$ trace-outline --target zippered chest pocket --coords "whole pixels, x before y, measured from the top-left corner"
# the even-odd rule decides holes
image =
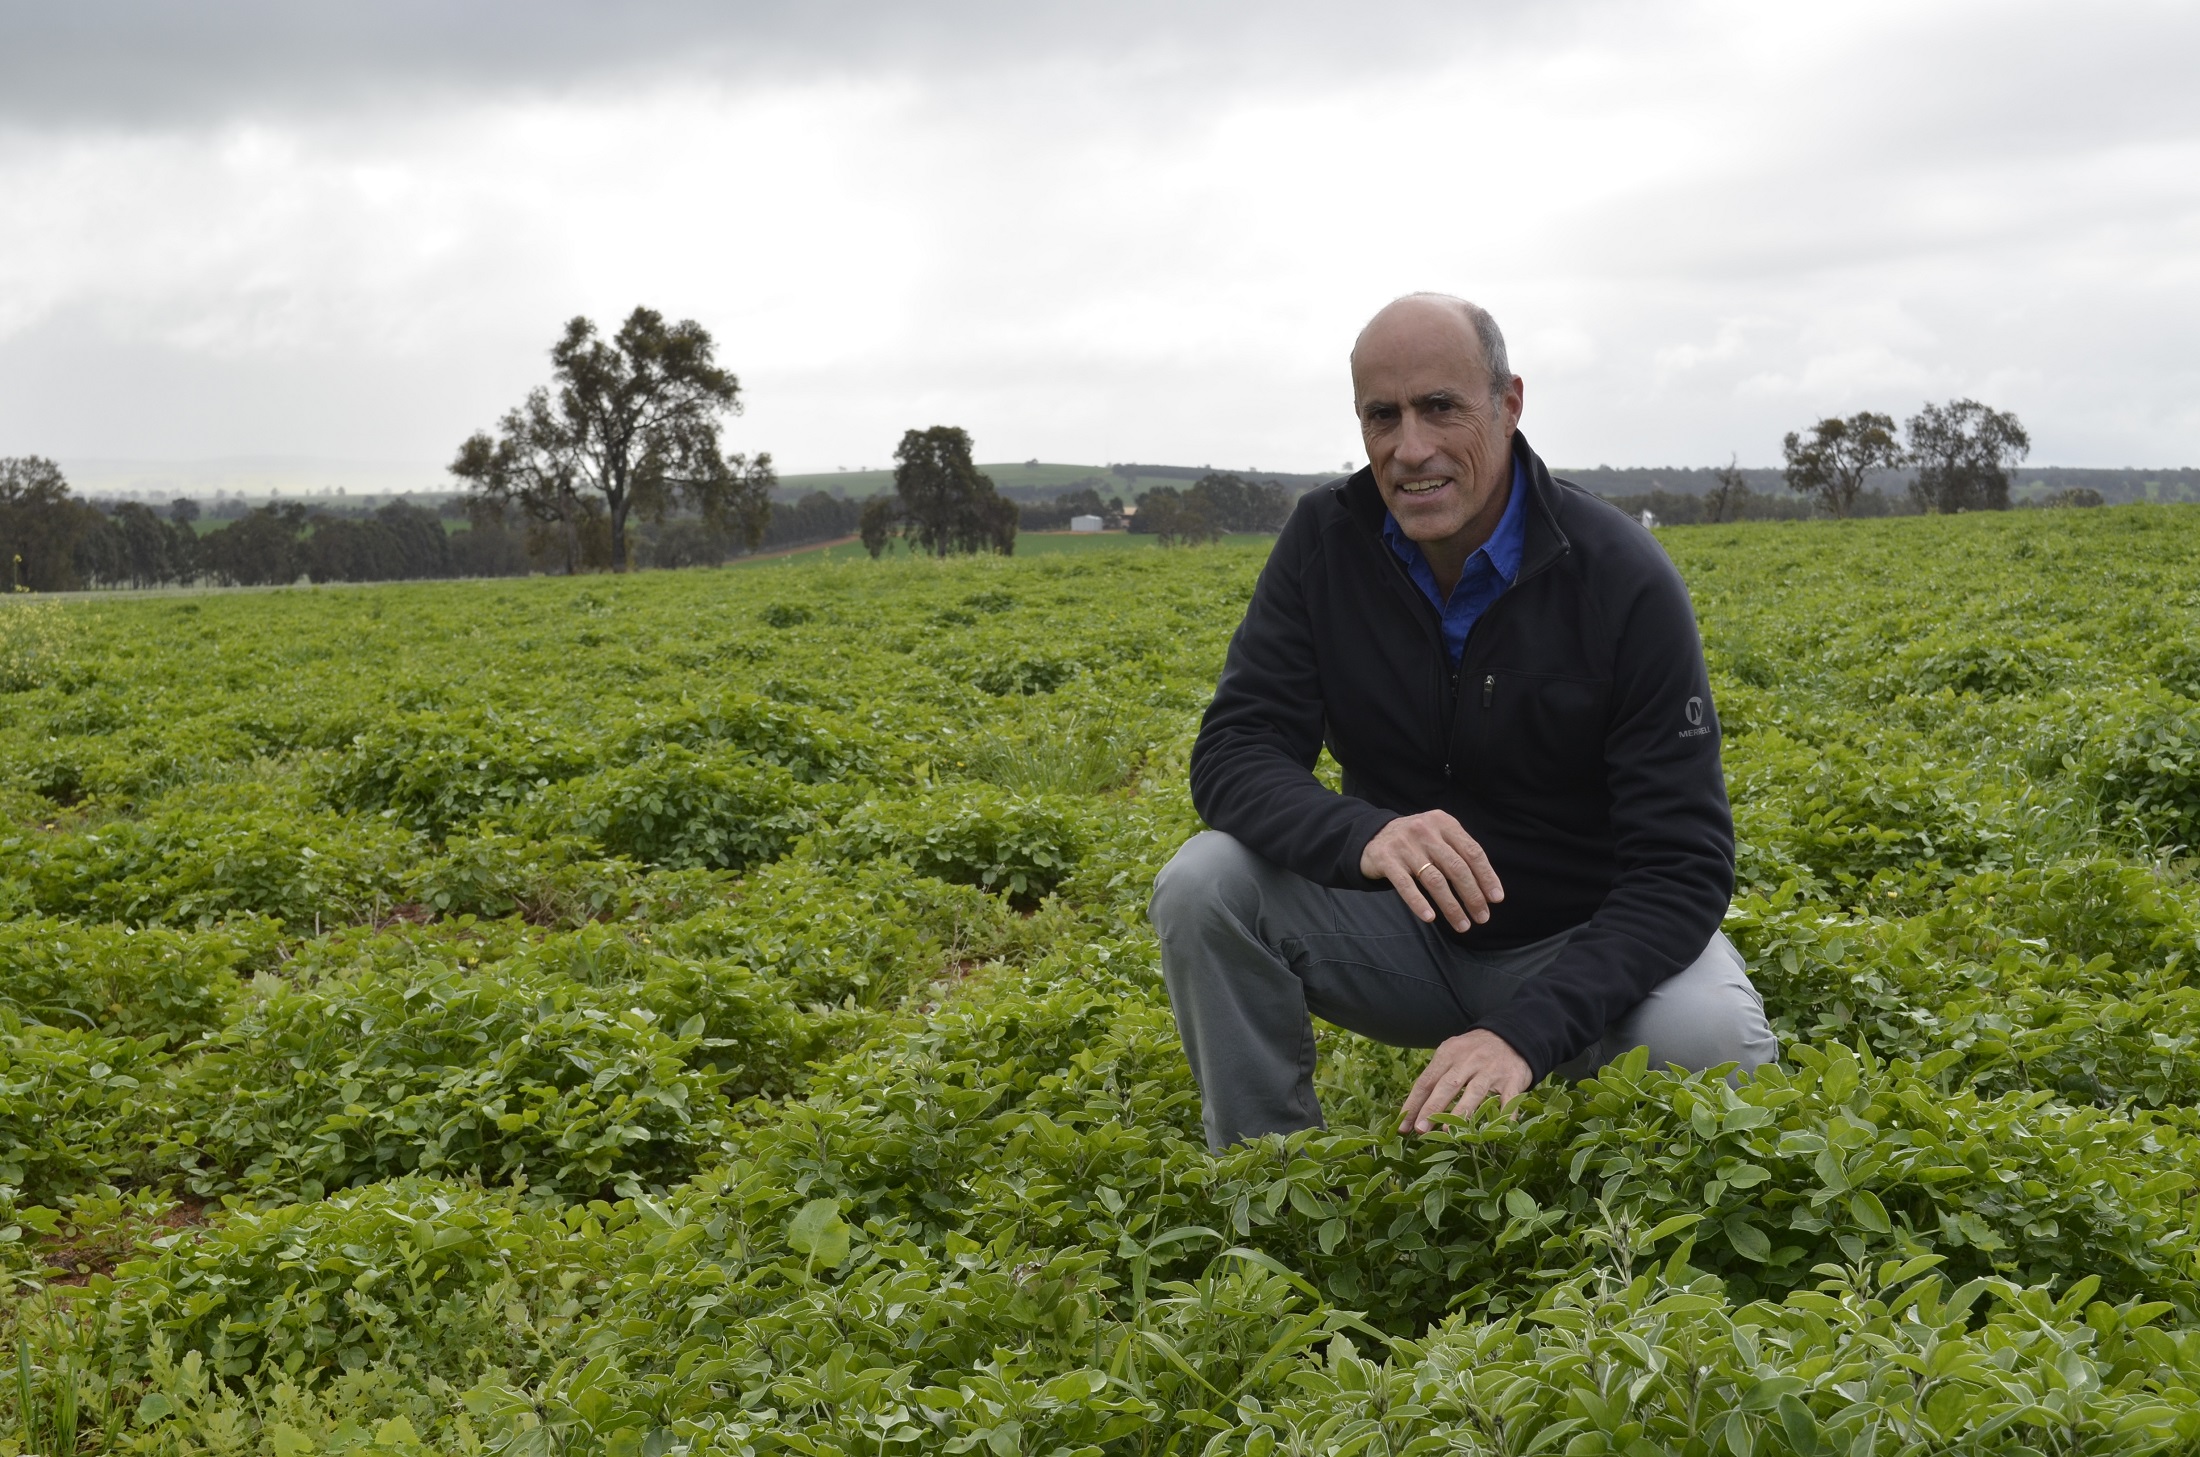
[[[1604,746],[1607,733],[1611,688],[1608,680],[1579,676],[1511,672],[1498,667],[1460,684],[1454,774],[1489,793],[1535,795],[1553,792],[1578,793],[1605,784]]]

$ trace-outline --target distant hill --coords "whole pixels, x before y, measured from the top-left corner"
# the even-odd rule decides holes
[[[1114,496],[1127,500],[1158,485],[1196,480],[1214,470],[1235,475],[1249,482],[1275,483],[1300,491],[1336,478],[1336,474],[1309,474],[1203,466],[1177,466],[1135,463],[1101,465],[1025,461],[982,463],[978,468],[990,477],[1001,494],[1020,501],[1045,500],[1071,490],[1091,488],[1104,498]],[[778,498],[792,501],[817,490],[858,500],[892,488],[892,471],[881,469],[781,476]]]
[[[1127,500],[1157,485],[1193,481],[1213,470],[1225,471],[1250,481],[1275,483],[1302,492],[1337,478],[1338,473],[1294,473],[1245,468],[1129,463],[1104,465],[1030,461],[981,464],[1003,494],[1020,501],[1046,500],[1069,490],[1088,488]],[[2079,487],[2097,490],[2109,504],[2136,501],[2200,501],[2200,468],[2111,468],[2037,467],[2015,471],[2015,497],[2021,501]],[[1598,467],[1554,468],[1554,473],[1606,498],[1647,498],[1659,493],[1698,496],[1713,488],[1713,467]],[[857,500],[892,488],[892,473],[886,470],[802,474],[781,477],[779,498],[791,501],[816,490]],[[1781,470],[1761,467],[1742,469],[1752,491],[1776,497],[1787,495]],[[1905,493],[1911,472],[1880,472],[1870,486],[1896,498]]]
[[[292,499],[341,514],[362,514],[390,500],[403,499],[433,509],[461,492],[438,465],[411,462],[359,463],[300,457],[241,457],[188,461],[69,458],[61,463],[78,494],[95,499],[135,498],[164,506],[174,496],[197,498],[212,515],[237,514],[273,498]],[[1214,469],[1301,492],[1332,480],[1342,472],[1298,473],[1223,466],[1134,463],[1105,464],[1021,461],[981,465],[1004,495],[1021,502],[1042,501],[1083,487],[1128,501],[1157,485],[1190,483]],[[2014,473],[2018,500],[2043,497],[2068,488],[2091,488],[2110,503],[2137,501],[2200,501],[2200,468],[2119,468],[2025,467]],[[1657,495],[1701,496],[1714,484],[1711,466],[1615,467],[1554,468],[1556,473],[1606,498],[1648,498]],[[892,488],[890,469],[809,473],[781,477],[777,498],[790,503],[817,490],[856,501]],[[1767,497],[1787,496],[1778,468],[1743,468],[1751,490]],[[1902,497],[1911,473],[1885,471],[1870,483],[1890,496]]]
[[[2046,496],[2070,488],[2088,488],[2098,491],[2109,504],[2139,501],[2200,501],[2200,468],[2113,468],[2021,467],[2013,473],[2013,496],[2020,500]],[[1648,497],[1660,492],[1678,495],[1703,495],[1715,485],[1712,467],[1600,468],[1553,468],[1553,473],[1606,498]],[[1781,471],[1774,468],[1742,468],[1742,473],[1753,492],[1782,495],[1787,492]],[[1895,497],[1904,494],[1913,472],[1892,471],[1875,474],[1869,486]]]

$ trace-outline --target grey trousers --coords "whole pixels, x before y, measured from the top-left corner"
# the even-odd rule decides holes
[[[1310,1014],[1383,1043],[1428,1048],[1469,1029],[1481,1013],[1503,1004],[1554,960],[1570,932],[1518,948],[1479,951],[1452,943],[1437,927],[1418,921],[1394,893],[1331,890],[1269,863],[1226,834],[1207,830],[1188,841],[1157,877],[1149,913],[1161,941],[1162,968],[1179,1031],[1202,1096],[1206,1136],[1213,1149],[1265,1134],[1322,1126],[1314,1087],[1315,1045]],[[1694,1071],[1733,1062],[1746,1072],[1777,1058],[1778,1045],[1738,951],[1719,933],[1700,955],[1609,1029],[1601,1042],[1554,1072],[1577,1080],[1637,1046],[1647,1046],[1652,1067],[1675,1064]]]

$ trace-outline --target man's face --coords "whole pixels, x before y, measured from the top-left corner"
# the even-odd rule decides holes
[[[1363,333],[1351,358],[1357,411],[1368,457],[1386,506],[1409,538],[1428,544],[1457,540],[1469,551],[1489,536],[1503,512],[1509,484],[1511,438],[1521,413],[1525,390],[1517,376],[1494,397],[1474,326],[1454,308],[1435,300],[1406,299],[1381,312]]]

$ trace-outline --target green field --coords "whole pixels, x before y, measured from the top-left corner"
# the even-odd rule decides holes
[[[1019,461],[980,464],[977,468],[991,479],[997,488],[1083,486],[1098,478],[1100,495],[1128,499],[1155,486],[1171,484],[1181,487],[1189,483],[1187,478],[1150,476],[1127,478],[1115,474],[1109,465]],[[892,468],[796,474],[781,476],[778,483],[782,496],[822,491],[859,499],[894,489]],[[1238,468],[1241,474],[1264,476],[1268,473],[1252,468]],[[1310,482],[1315,478],[1303,476],[1299,479]]]
[[[1538,1087],[1518,1110],[1408,1142],[1392,1130],[1418,1057],[1326,1032],[1319,1078],[1330,1130],[1209,1155],[1143,917],[1152,874],[1194,829],[1186,752],[1266,542],[1164,550],[1114,537],[954,562],[818,554],[724,570],[0,605],[0,1453],[2124,1453],[2200,1446],[2200,889],[2200,510],[2136,508],[1679,529],[1662,536],[1694,590],[1724,725],[1742,880],[1729,922],[1786,1045],[1782,1064],[1738,1088],[1623,1062],[1587,1085]]]
[[[1056,532],[1022,532],[1017,535],[1014,555],[1019,558],[1065,554],[1081,555],[1126,550],[1146,550],[1160,547],[1158,536],[1110,531],[1090,533]],[[739,559],[728,565],[737,569],[827,561],[836,562],[866,559],[867,551],[858,541],[844,541],[827,545],[801,547],[760,557]],[[1271,534],[1226,534],[1222,542],[1256,549],[1275,540]],[[888,553],[899,558],[907,555],[905,543],[898,540],[889,543]]]

